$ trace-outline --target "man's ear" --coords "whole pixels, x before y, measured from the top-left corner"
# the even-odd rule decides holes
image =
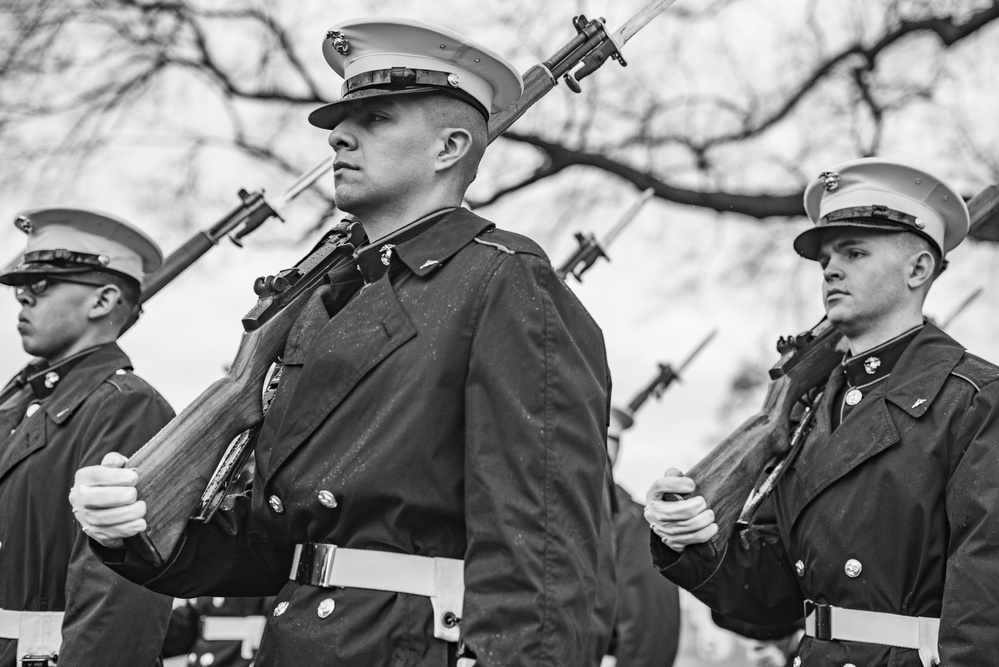
[[[471,149],[473,140],[470,132],[462,128],[445,128],[440,131],[440,150],[435,161],[435,171],[439,172],[451,168],[463,158]]]
[[[107,284],[95,289],[94,296],[94,300],[89,315],[90,319],[98,319],[104,317],[113,312],[121,301],[121,291],[115,284]]]
[[[907,265],[908,272],[907,279],[908,286],[912,289],[917,289],[931,282],[936,273],[936,261],[932,253],[924,249],[913,255],[910,259]]]

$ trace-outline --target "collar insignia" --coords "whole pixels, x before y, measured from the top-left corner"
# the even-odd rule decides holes
[[[420,270],[424,269],[437,265],[439,262],[436,260],[426,260],[419,268]]]
[[[392,249],[396,246],[392,244],[386,244],[381,247],[379,251],[381,256],[381,263],[386,266],[389,266],[391,261]]]
[[[46,388],[51,389],[59,382],[60,378],[58,373],[54,371],[50,371],[44,375],[44,384]]]
[[[864,361],[864,366],[865,372],[869,375],[873,375],[881,365],[881,361],[879,358],[872,356]]]
[[[912,408],[915,408],[922,404],[926,402],[926,399],[920,398],[916,400],[912,406]]]

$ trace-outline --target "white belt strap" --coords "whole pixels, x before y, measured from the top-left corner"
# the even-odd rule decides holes
[[[61,629],[65,612],[35,612],[4,610],[0,609],[0,638],[18,640],[16,656],[28,655],[46,656],[58,653],[62,642]]]
[[[266,616],[226,617],[205,616],[202,620],[202,638],[207,641],[241,641],[241,657],[247,660],[252,659],[259,645],[266,621]]]
[[[328,544],[307,543],[296,545],[290,576],[292,580],[315,586],[357,588],[413,594],[429,597],[434,611],[434,636],[443,640],[457,642],[460,635],[459,625],[462,611],[464,588],[464,562],[458,559],[435,558],[389,552],[343,548]]]
[[[814,603],[808,599],[805,603],[805,634],[819,639],[863,642],[918,650],[924,667],[939,664],[938,640],[940,620],[936,618],[907,616],[888,613],[849,609]]]

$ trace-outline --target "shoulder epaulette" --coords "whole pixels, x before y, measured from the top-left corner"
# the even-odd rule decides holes
[[[116,382],[116,378],[120,380],[121,376],[129,375],[129,370],[122,368],[116,370],[103,381],[113,386],[119,392],[123,392],[122,383],[120,381]]]
[[[492,228],[479,234],[473,240],[479,244],[494,247],[499,251],[508,254],[526,253],[547,259],[547,256],[537,243],[525,236],[497,228]]]
[[[977,392],[983,387],[999,378],[999,367],[981,358],[966,352],[962,358],[951,372],[951,374],[965,380],[974,386]]]

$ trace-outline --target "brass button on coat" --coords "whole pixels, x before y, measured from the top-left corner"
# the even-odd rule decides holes
[[[321,490],[318,495],[318,501],[323,506],[332,509],[337,507],[338,503],[333,493],[327,490]]]
[[[273,512],[280,514],[284,512],[283,504],[279,497],[275,495],[271,495],[268,500],[268,503]]]
[[[849,559],[845,564],[844,569],[847,576],[851,578],[856,578],[862,573],[862,566],[861,562],[855,559]]]
[[[798,560],[795,564],[795,572],[799,577],[803,577],[805,572],[805,568],[804,564],[802,560]]]
[[[323,599],[318,606],[317,613],[319,617],[325,619],[331,615],[335,608],[335,601],[331,598]]]

